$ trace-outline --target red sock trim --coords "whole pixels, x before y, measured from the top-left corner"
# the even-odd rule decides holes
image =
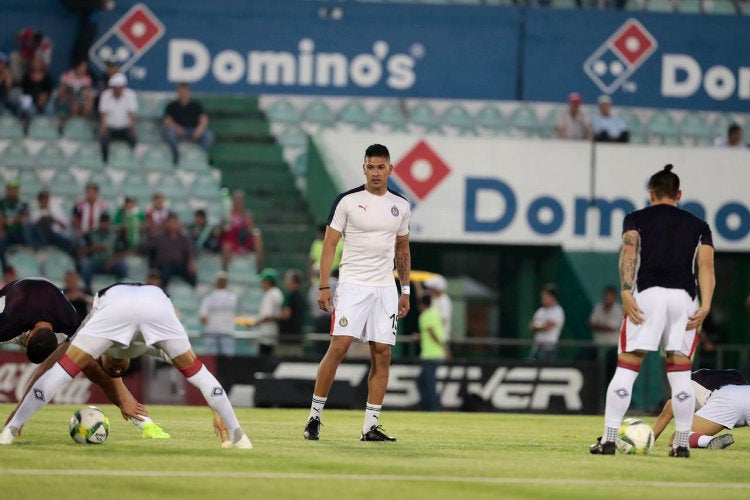
[[[75,378],[82,370],[82,367],[78,366],[67,354],[64,354],[62,358],[57,362],[61,367],[71,378]]]
[[[690,448],[698,448],[699,446],[698,441],[699,439],[702,435],[695,432],[692,432],[689,437],[689,444]]]
[[[618,360],[617,365],[619,367],[633,371],[637,373],[639,372],[640,368],[640,364],[632,363],[620,360]]]
[[[187,368],[179,369],[185,378],[189,378],[198,373],[203,366],[202,362],[196,357],[192,365],[188,366]]]
[[[684,371],[690,371],[691,369],[691,364],[689,363],[683,363],[679,364],[673,363],[667,363],[667,372]]]

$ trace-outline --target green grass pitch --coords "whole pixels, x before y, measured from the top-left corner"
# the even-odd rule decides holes
[[[504,414],[426,413],[384,411],[381,420],[388,433],[398,437],[398,443],[365,443],[358,440],[364,412],[325,410],[320,442],[308,442],[301,437],[308,410],[238,409],[239,419],[255,446],[253,450],[222,450],[212,431],[210,411],[203,407],[150,406],[151,415],[173,436],[171,440],[143,440],[138,429],[121,419],[115,406],[101,406],[112,422],[109,439],[102,445],[77,445],[67,436],[68,420],[77,407],[53,404],[37,413],[12,445],[0,448],[0,499],[45,499],[115,498],[152,499],[182,498],[231,500],[236,498],[377,499],[461,499],[465,498],[552,499],[600,498],[605,499],[750,499],[750,433],[743,429],[735,430],[736,443],[726,450],[693,450],[690,460],[668,458],[666,439],[659,440],[649,456],[591,456],[586,448],[601,431],[602,417]],[[3,416],[11,411],[12,405],[0,405]]]

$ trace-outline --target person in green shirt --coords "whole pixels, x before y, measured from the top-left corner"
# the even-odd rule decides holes
[[[134,197],[126,196],[123,205],[116,213],[113,222],[116,227],[122,228],[126,237],[126,241],[128,249],[136,249],[140,243],[141,235],[145,231],[146,223],[146,219],[144,211],[139,207],[137,201]]]
[[[439,411],[441,408],[437,392],[437,380],[436,373],[438,366],[451,357],[445,338],[443,323],[438,310],[432,306],[432,297],[426,294],[420,298],[420,305],[419,326],[421,371],[417,381],[422,406],[424,411]]]

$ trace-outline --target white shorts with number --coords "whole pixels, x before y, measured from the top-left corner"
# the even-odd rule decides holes
[[[697,309],[696,301],[690,297],[686,291],[679,289],[670,289],[659,287],[651,287],[641,292],[637,290],[634,294],[637,305],[643,312],[644,322],[640,325],[634,325],[629,318],[624,321],[619,344],[619,352],[630,352],[638,350],[651,351],[658,351],[661,345],[665,351],[675,351],[690,357],[694,353],[697,340],[696,330],[685,331],[688,319]]]
[[[108,289],[104,295],[96,299],[95,304],[86,322],[79,330],[73,339],[72,344],[96,358],[114,343],[120,346],[130,346],[139,332],[137,340],[149,346],[157,344],[172,358],[185,353],[191,348],[186,331],[177,317],[171,300],[159,287],[148,285],[141,286],[129,285],[119,285]]]
[[[348,283],[340,283],[337,288],[334,299],[334,309],[331,326],[331,335],[352,336],[364,342],[373,342],[394,345],[396,341],[398,302],[399,298],[396,286],[366,286]]]
[[[728,385],[716,390],[712,392],[705,405],[694,414],[705,419],[721,425],[729,429],[742,426],[747,426],[750,421],[750,386]]]

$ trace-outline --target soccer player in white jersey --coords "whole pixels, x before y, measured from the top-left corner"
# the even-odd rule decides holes
[[[371,366],[368,382],[368,397],[361,437],[361,441],[396,441],[394,437],[387,436],[379,424],[379,417],[388,382],[392,346],[396,342],[397,320],[405,317],[409,311],[410,277],[410,252],[408,239],[410,214],[410,204],[406,199],[387,189],[387,180],[393,168],[388,150],[384,145],[375,144],[366,148],[363,169],[366,180],[364,185],[341,194],[335,200],[328,220],[320,263],[320,275],[318,305],[322,309],[332,313],[330,345],[319,366],[309,417],[304,432],[305,439],[318,440],[322,413],[338,367],[355,338],[370,343]],[[335,298],[331,295],[329,278],[336,247],[342,236],[344,243]],[[400,297],[393,278],[394,259],[401,287]]]
[[[10,445],[26,421],[37,411],[50,401],[61,387],[72,379],[88,364],[97,359],[112,346],[128,347],[135,342],[139,331],[146,346],[155,346],[163,351],[189,382],[200,390],[210,407],[220,416],[228,429],[232,448],[251,449],[252,444],[240,426],[235,414],[222,386],[196,356],[192,349],[186,332],[178,319],[169,297],[157,286],[140,284],[120,283],[104,289],[98,293],[90,316],[78,331],[61,359],[48,371],[34,382],[13,416],[0,433],[0,445]]]
[[[619,427],[630,403],[633,385],[647,351],[655,351],[662,347],[666,354],[667,368],[676,432],[669,456],[689,458],[689,439],[693,415],[695,394],[691,381],[691,358],[697,343],[697,330],[710,311],[715,284],[714,269],[714,253],[711,231],[707,223],[677,206],[681,196],[679,177],[671,171],[672,164],[650,177],[648,186],[651,206],[627,214],[623,222],[623,242],[619,264],[623,310],[626,317],[621,331],[617,367],[608,387],[606,397],[604,435],[589,448],[592,454],[613,455]],[[697,306],[697,287],[700,291],[701,305]]]

